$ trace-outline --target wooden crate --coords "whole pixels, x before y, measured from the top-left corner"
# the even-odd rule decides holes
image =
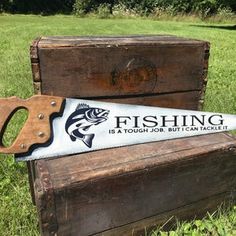
[[[149,229],[159,223],[163,223],[173,216],[177,216],[181,219],[187,219],[201,216],[208,211],[214,211],[225,200],[235,197],[236,179],[236,140],[224,134],[216,134],[183,139],[145,144],[100,151],[52,160],[43,160],[35,162],[35,197],[38,210],[42,235],[71,235],[75,236],[92,235],[116,236],[131,235],[145,235],[145,226]]]
[[[70,156],[57,159],[35,161],[28,163],[32,195],[38,210],[40,226],[42,235],[74,236],[97,235],[140,235],[144,233],[144,227],[149,228],[156,224],[164,222],[173,215],[184,219],[202,215],[207,211],[215,210],[217,205],[226,199],[233,198],[236,184],[236,139],[225,134],[216,134],[189,138],[123,147]],[[31,48],[31,56],[34,84],[36,93],[110,101],[115,102],[158,106],[191,109],[197,109],[201,108],[205,90],[209,51],[209,43],[202,41],[180,38],[172,36],[129,36],[127,37],[44,37],[35,41]]]
[[[109,101],[118,102],[179,108],[194,109],[201,107],[205,90],[209,51],[209,43],[204,41],[192,40],[170,36],[130,36],[127,37],[43,37],[35,41],[31,48],[31,57],[35,91],[36,94],[47,94],[68,97],[75,97],[97,99],[109,99]]]

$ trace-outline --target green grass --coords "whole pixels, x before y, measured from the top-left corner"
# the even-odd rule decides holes
[[[33,94],[32,85],[32,80],[29,56],[29,46],[33,39],[39,36],[46,35],[113,35],[136,34],[169,34],[199,39],[207,40],[211,42],[211,54],[209,68],[209,78],[204,109],[208,111],[213,111],[229,113],[236,113],[236,31],[220,28],[221,25],[214,24],[215,28],[207,26],[213,25],[204,23],[163,21],[155,21],[148,19],[109,19],[105,20],[93,18],[92,19],[86,18],[82,19],[70,16],[55,16],[45,17],[39,16],[9,15],[0,15],[0,97],[17,96],[24,98],[31,96]],[[26,167],[24,163],[15,163],[11,156],[1,155],[0,162],[0,235],[32,236],[38,234],[36,211],[32,205],[28,187]],[[170,233],[170,235],[180,235],[184,232],[187,235],[194,235],[207,234],[208,227],[213,228],[213,235],[236,235],[235,230],[236,229],[235,222],[236,215],[235,208],[231,207],[230,209],[214,216],[209,216],[202,221],[188,222],[178,226],[177,231]],[[6,137],[6,142],[13,138],[19,125],[23,117],[18,117],[7,132]],[[157,230],[153,235],[167,235]],[[201,231],[201,227],[207,228]]]
[[[232,207],[226,206],[222,204],[218,209],[218,210],[211,214],[207,213],[203,219],[198,219],[188,222],[180,222],[176,218],[176,224],[173,225],[174,230],[169,230],[168,232],[163,230],[163,226],[165,225],[157,227],[157,228],[147,235],[150,236],[176,236],[185,235],[190,236],[211,235],[216,236],[214,235],[229,236],[236,236],[236,207]]]

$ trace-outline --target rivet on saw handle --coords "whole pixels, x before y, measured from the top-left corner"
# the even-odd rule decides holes
[[[37,95],[25,100],[15,97],[6,98],[0,99],[0,148],[0,153],[9,153],[13,154],[22,153],[28,152],[30,147],[34,144],[39,144],[46,143],[50,139],[51,133],[50,116],[55,113],[59,113],[61,109],[64,98],[52,96],[38,95]],[[2,143],[2,138],[6,127],[11,118],[16,111],[23,108],[28,110],[29,114],[28,118],[25,124],[21,130],[18,136],[14,142],[10,147],[5,147]]]

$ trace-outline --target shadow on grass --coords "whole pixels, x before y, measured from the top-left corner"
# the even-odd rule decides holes
[[[226,25],[222,26],[218,25],[190,25],[196,27],[211,28],[217,29],[230,30],[236,30],[236,25]]]

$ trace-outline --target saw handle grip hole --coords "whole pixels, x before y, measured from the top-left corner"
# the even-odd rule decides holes
[[[12,112],[5,123],[5,124],[2,130],[1,131],[1,144],[5,147],[11,147],[22,129],[25,124],[28,117],[29,113],[27,109],[22,107],[23,108],[19,108]]]
[[[27,99],[23,99],[16,97],[0,98],[0,153],[11,154],[15,154],[24,153],[28,152],[31,146],[35,144],[43,144],[47,142],[50,138],[51,132],[50,120],[50,116],[56,113],[61,114],[62,104],[65,98],[53,96],[40,95],[36,95]]]

